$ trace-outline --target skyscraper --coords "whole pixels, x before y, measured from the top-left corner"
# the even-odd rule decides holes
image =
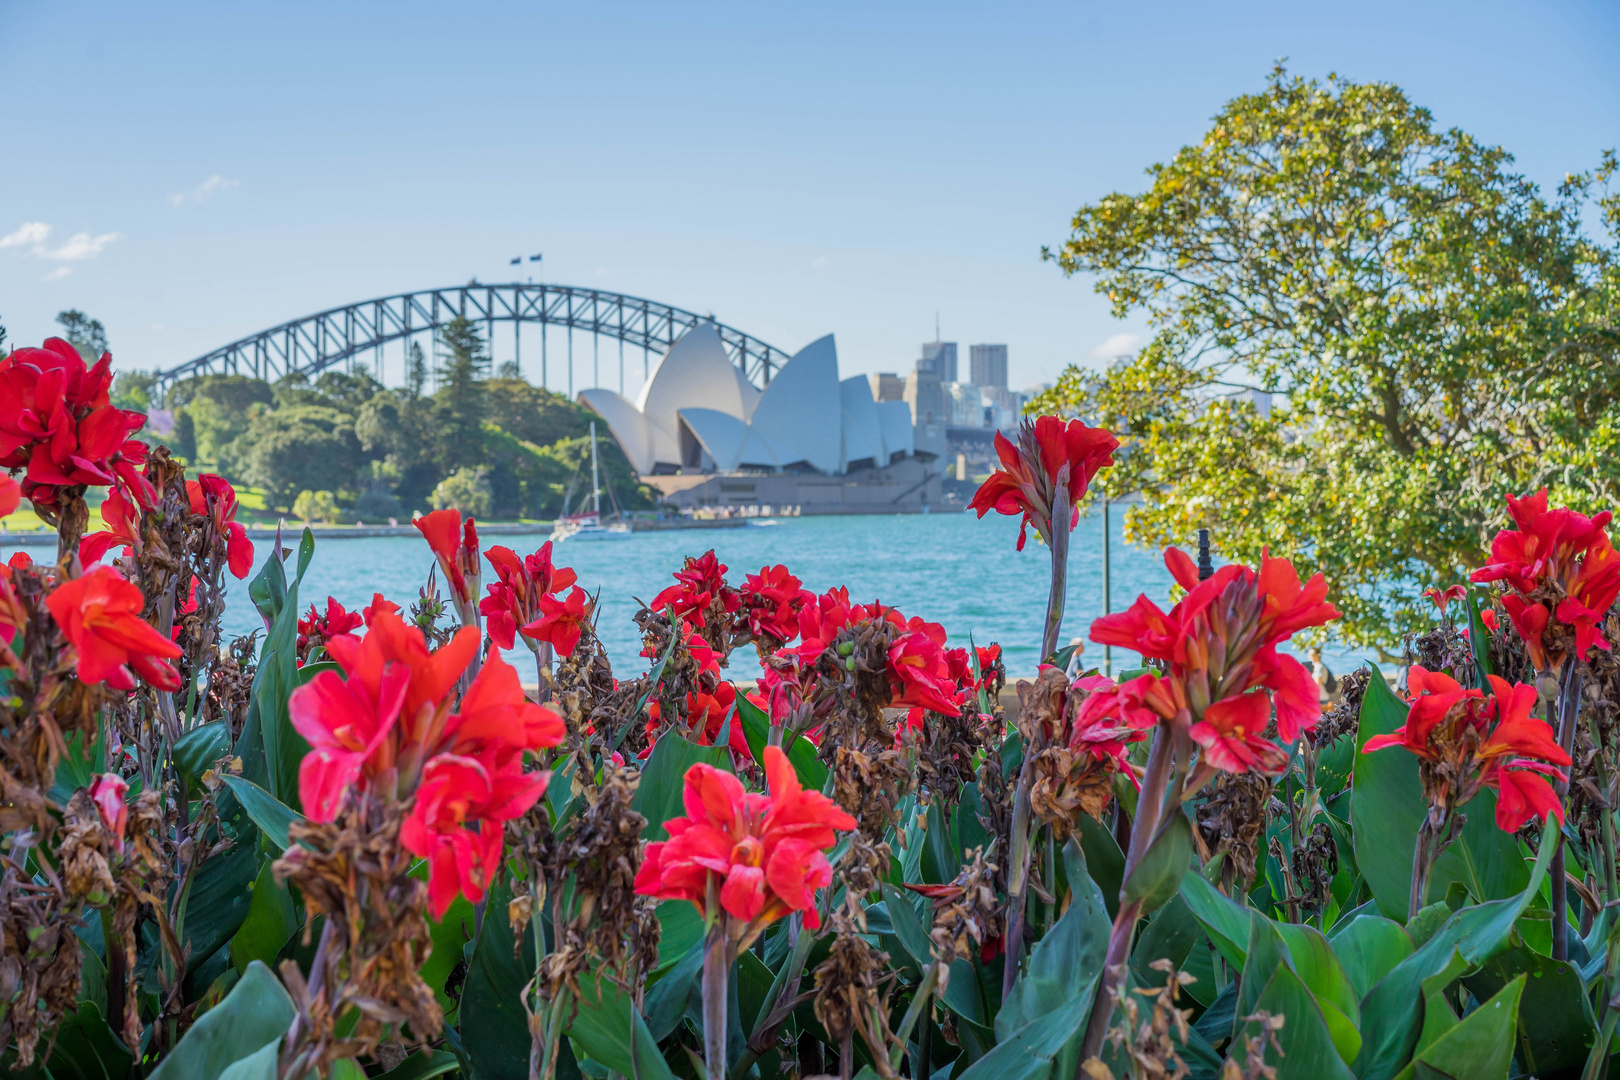
[[[977,344],[970,346],[970,381],[974,386],[1001,389],[1008,389],[1008,350],[1006,344]]]
[[[936,341],[922,344],[922,354],[917,366],[919,371],[931,373],[943,383],[956,382],[958,374],[958,355],[956,343]]]

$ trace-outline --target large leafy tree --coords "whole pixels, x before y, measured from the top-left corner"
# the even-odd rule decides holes
[[[1596,174],[1571,177],[1551,199],[1513,171],[1511,155],[1457,130],[1442,130],[1396,86],[1291,78],[1279,66],[1262,93],[1235,98],[1220,112],[1203,141],[1150,168],[1147,192],[1111,194],[1075,214],[1070,238],[1051,257],[1068,273],[1090,274],[1119,317],[1145,312],[1156,334],[1136,358],[1099,375],[1072,367],[1033,408],[1082,414],[1125,434],[1127,444],[1108,486],[1144,497],[1127,515],[1128,536],[1140,543],[1184,542],[1197,527],[1210,527],[1222,555],[1252,561],[1264,545],[1328,576],[1346,618],[1335,630],[1352,642],[1391,648],[1414,619],[1422,587],[1456,581],[1482,557],[1501,514],[1502,494],[1551,482],[1577,504],[1601,498],[1620,469],[1592,443],[1618,424],[1614,248],[1588,238],[1580,220],[1595,187],[1614,171],[1611,157]],[[1599,199],[1602,219],[1615,225],[1614,201]]]
[[[443,350],[437,375],[438,389],[434,395],[440,435],[438,441],[438,464],[446,471],[482,464],[483,454],[483,426],[488,410],[486,383],[490,364],[482,338],[474,324],[464,317],[457,317],[440,330],[440,340]]]

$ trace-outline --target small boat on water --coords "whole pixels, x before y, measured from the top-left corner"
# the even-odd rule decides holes
[[[592,511],[588,513],[562,516],[555,522],[550,538],[551,542],[561,542],[565,540],[582,541],[623,540],[632,538],[634,534],[629,525],[621,520],[605,524],[601,523],[600,498],[600,486],[595,421],[590,424],[592,459]]]

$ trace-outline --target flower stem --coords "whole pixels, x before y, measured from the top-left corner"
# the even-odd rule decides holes
[[[1164,811],[1164,799],[1172,765],[1174,733],[1169,723],[1161,722],[1156,729],[1140,791],[1122,878],[1122,893],[1084,1039],[1077,1063],[1083,1063],[1098,1054],[1112,1018],[1115,995],[1124,978],[1136,923],[1141,913],[1140,901],[1126,902],[1123,897],[1123,883],[1128,880],[1151,843]],[[1082,1064],[1076,1064],[1076,1080],[1087,1080]]]
[[[940,962],[935,961],[929,967],[894,1035],[894,1045],[890,1048],[889,1063],[891,1071],[897,1070],[902,1059],[910,1032],[929,1007],[933,992],[937,984],[941,967]],[[912,1076],[918,1075],[918,1068],[914,1062]]]
[[[1552,955],[1555,960],[1564,961],[1568,960],[1568,921],[1567,882],[1565,862],[1566,851],[1561,830],[1550,868],[1553,921],[1552,932]],[[1565,659],[1559,690],[1557,706],[1559,744],[1567,755],[1572,749],[1576,730],[1581,679],[1579,657],[1572,651]],[[1561,804],[1567,795],[1569,783],[1567,776],[1557,781],[1555,790]]]
[[[1066,485],[1059,484],[1053,498],[1050,528],[1051,579],[1040,661],[1044,662],[1056,652],[1064,613],[1067,562],[1070,534],[1071,509]]]
[[[1024,763],[1021,767],[1019,784],[1015,796],[1009,839],[1010,855],[1009,897],[1004,946],[1003,997],[1010,993],[1021,961],[1028,875],[1031,856],[1030,845],[1031,789],[1033,782],[1033,770],[1029,763],[1034,748],[1026,747]]]
[[[711,872],[708,877],[707,910],[712,921],[706,937],[702,976],[702,1008],[706,1069],[709,1077],[718,1080],[726,1076],[728,982],[729,970],[727,920],[719,902],[720,878]]]

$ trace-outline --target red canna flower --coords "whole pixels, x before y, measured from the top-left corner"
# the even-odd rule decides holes
[[[689,726],[698,737],[695,741],[700,745],[714,745],[729,717],[730,723],[727,745],[735,757],[747,761],[753,761],[753,756],[743,731],[741,717],[735,712],[736,689],[730,682],[720,682],[712,694],[699,691],[689,692],[686,696]]]
[[[17,481],[8,475],[0,475],[0,518],[9,515],[18,509],[21,499],[21,488]]]
[[[486,551],[485,556],[496,570],[499,581],[486,587],[488,594],[480,603],[480,612],[486,617],[489,636],[503,649],[513,649],[519,631],[540,616],[539,598],[573,586],[578,577],[571,568],[554,568],[552,561],[552,544],[549,540],[534,553],[520,559],[511,549],[497,545]],[[524,641],[532,649],[536,647],[536,640],[525,632]]]
[[[475,904],[481,901],[499,870],[503,836],[503,822],[522,816],[545,791],[549,772],[523,773],[518,759],[498,768],[488,759],[441,753],[427,762],[411,813],[401,827],[400,840],[407,850],[429,861],[429,892],[432,917],[440,921],[459,893]]]
[[[1092,675],[1075,680],[1071,688],[1071,698],[1082,698],[1066,733],[1059,733],[1061,741],[1073,752],[1087,752],[1095,762],[1112,757],[1121,767],[1128,764],[1127,745],[1144,740],[1161,719],[1157,713],[1142,704],[1142,695],[1151,691],[1153,685],[1140,682],[1153,677],[1147,674],[1120,687],[1106,676]]]
[[[100,561],[113,546],[122,546],[124,555],[129,555],[141,541],[139,532],[141,509],[121,491],[114,488],[100,506],[100,514],[109,529],[85,535],[80,542],[79,554],[82,564],[87,565]]]
[[[128,814],[126,799],[128,785],[118,774],[104,773],[95,776],[90,784],[89,793],[107,830],[117,840],[118,848],[122,849]]]
[[[99,566],[56,587],[45,600],[52,615],[77,652],[77,676],[88,685],[104,682],[118,690],[134,690],[136,674],[158,689],[172,692],[181,686],[177,670],[164,659],[181,656],[181,648],[141,618],[146,599],[140,590],[110,567]]]
[[[1092,625],[1092,641],[1131,648],[1168,666],[1163,678],[1150,673],[1120,687],[1116,697],[1123,716],[1142,709],[1182,726],[1204,747],[1209,764],[1228,771],[1267,770],[1279,759],[1258,745],[1274,707],[1280,739],[1289,744],[1314,727],[1320,711],[1318,688],[1305,666],[1276,649],[1301,628],[1323,625],[1340,614],[1326,599],[1326,582],[1319,573],[1302,586],[1291,563],[1263,551],[1259,570],[1228,564],[1203,581],[1187,554],[1173,548],[1166,550],[1166,565],[1188,594],[1167,613],[1143,595],[1127,611],[1099,618]],[[1255,727],[1254,716],[1264,706],[1268,719]],[[1269,691],[1251,700],[1250,691]]]
[[[185,484],[192,514],[211,517],[216,532],[226,540],[227,562],[231,573],[240,580],[246,578],[252,567],[254,550],[243,526],[235,520],[238,502],[234,488],[221,476],[206,473]]]
[[[1564,507],[1548,510],[1546,488],[1523,500],[1507,495],[1508,510],[1518,529],[1502,529],[1493,540],[1491,562],[1470,576],[1476,582],[1503,581],[1510,590],[1500,601],[1521,635],[1536,671],[1555,670],[1571,652],[1584,659],[1593,647],[1609,648],[1598,627],[1620,593],[1620,559],[1608,536],[1609,511],[1590,518]]]
[[[111,407],[108,392],[112,379],[109,353],[89,369],[76,348],[64,340],[51,338],[40,348],[21,348],[0,359],[0,468],[26,469],[19,493],[41,509],[57,507],[61,489],[80,485],[125,487],[140,505],[151,506],[156,494],[141,472],[149,452],[146,444],[129,437],[146,422],[143,414]]]
[[[767,639],[770,647],[780,647],[793,639],[799,633],[799,613],[804,606],[815,601],[815,594],[803,589],[800,579],[790,573],[785,565],[763,567],[758,574],[748,575],[744,587],[738,591],[741,607],[746,613],[749,631],[757,638]]]
[[[729,917],[732,942],[748,941],[790,911],[802,912],[806,928],[819,928],[814,891],[830,884],[833,873],[824,853],[836,841],[835,831],[853,829],[856,821],[819,792],[804,791],[781,748],[769,745],[763,755],[769,795],[748,793],[735,775],[699,763],[686,772],[684,795],[685,816],[666,821],[669,840],[649,844],[635,883],[637,893],[664,899],[689,899],[704,913],[710,874],[721,878],[720,910],[705,915]]]
[[[1023,421],[1016,446],[998,431],[994,439],[1001,465],[980,487],[969,504],[981,519],[992,509],[1004,515],[1023,514],[1017,548],[1023,550],[1031,524],[1043,540],[1050,543],[1052,532],[1051,518],[1057,492],[1064,489],[1070,512],[1070,528],[1078,519],[1078,505],[1098,470],[1113,463],[1112,456],[1119,439],[1104,429],[1088,427],[1077,419],[1066,423],[1054,415]]]
[[[1549,724],[1531,714],[1538,697],[1533,687],[1490,676],[1491,694],[1464,687],[1446,675],[1414,665],[1408,669],[1408,686],[1413,695],[1407,722],[1396,731],[1367,740],[1362,752],[1372,752],[1400,745],[1424,761],[1421,772],[1428,801],[1449,810],[1465,805],[1482,787],[1498,788],[1497,825],[1505,831],[1516,832],[1529,818],[1543,819],[1552,812],[1562,823],[1565,811],[1546,775],[1562,776],[1559,770],[1571,766],[1570,756],[1559,746]]]
[[[298,621],[297,651],[299,656],[307,657],[314,648],[322,646],[327,640],[342,635],[350,634],[362,626],[363,621],[360,613],[347,611],[334,597],[329,596],[324,615],[312,603],[307,616]]]
[[[590,616],[592,608],[582,587],[574,586],[565,599],[542,594],[537,603],[541,617],[521,628],[524,636],[550,643],[560,657],[565,658],[572,654],[582,635],[582,628]]]
[[[419,517],[413,523],[425,537],[438,562],[458,610],[469,609],[478,590],[480,577],[480,558],[474,520],[470,517],[463,523],[460,511],[453,509],[443,509]],[[464,623],[470,625],[472,620],[464,615]]]
[[[1449,603],[1462,598],[1466,596],[1466,586],[1459,584],[1454,584],[1443,591],[1432,587],[1425,590],[1423,595],[1435,605],[1443,619]]]
[[[369,629],[377,615],[384,613],[398,615],[401,609],[398,604],[388,600],[380,593],[374,593],[373,602],[362,610],[362,614],[365,624]]]
[[[728,615],[736,611],[741,603],[738,593],[725,583],[724,577],[727,567],[720,563],[712,549],[699,557],[686,559],[683,569],[674,573],[677,583],[661,591],[652,602],[651,611],[670,610],[672,618],[684,619],[699,628],[705,627],[708,615]]]
[[[952,677],[943,647],[946,637],[943,627],[913,618],[911,628],[890,647],[888,655],[888,675],[893,694],[890,707],[920,706],[948,716],[959,715],[960,709],[956,699],[960,687]]]

